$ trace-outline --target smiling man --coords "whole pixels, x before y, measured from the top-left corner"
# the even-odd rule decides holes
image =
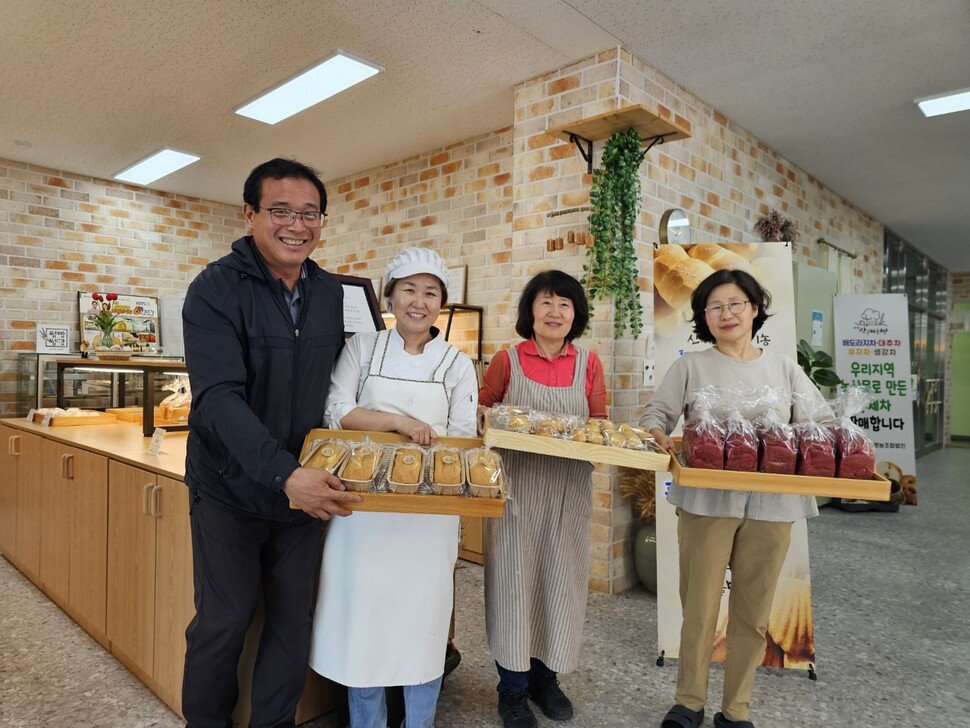
[[[226,728],[238,698],[237,663],[262,590],[266,615],[252,680],[251,726],[292,726],[304,683],[310,640],[312,596],[321,543],[320,519],[350,515],[344,503],[360,499],[326,471],[299,467],[298,456],[308,430],[321,425],[334,362],[343,344],[342,288],[336,278],[308,259],[319,243],[327,202],[325,187],[313,169],[293,160],[275,159],[254,168],[245,184],[243,212],[250,234],[232,243],[232,253],[208,265],[189,286],[182,312],[186,360],[193,398],[189,422],[185,482],[189,489],[196,613],[187,630],[182,708],[190,728]]]

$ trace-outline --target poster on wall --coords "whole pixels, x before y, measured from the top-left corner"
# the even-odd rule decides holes
[[[785,354],[794,359],[796,355],[793,276],[790,243],[756,243],[752,244],[708,244],[692,246],[660,246],[654,256],[654,304],[656,321],[654,343],[655,381],[659,383],[675,360],[688,352],[706,349],[711,346],[696,339],[691,326],[690,295],[694,288],[683,286],[683,279],[670,275],[671,267],[692,259],[704,264],[686,263],[696,275],[694,286],[715,271],[713,265],[742,269],[752,274],[772,296],[771,315],[753,340],[756,346]],[[762,665],[800,669],[813,668],[816,660],[813,632],[807,525],[803,520],[793,523],[791,542],[781,573],[769,621],[769,640]],[[657,582],[658,647],[666,657],[679,657],[682,614],[679,593],[679,555],[677,543],[676,509],[665,500],[672,481],[671,473],[657,473],[658,493],[656,504],[658,577]],[[712,651],[713,661],[723,661],[726,654],[727,610],[732,578],[729,566],[722,589],[722,598]]]
[[[906,477],[915,478],[915,443],[913,431],[913,400],[916,394],[910,387],[911,379],[908,303],[905,294],[846,294],[835,296],[835,350],[836,372],[845,382],[867,386],[875,397],[868,410],[851,419],[865,431],[875,445],[877,470],[888,477],[901,481]]]
[[[100,346],[108,344],[104,340],[104,334],[96,323],[96,316],[108,314],[114,318],[110,336],[113,345],[130,347],[136,354],[152,354],[157,352],[160,345],[158,298],[150,296],[119,294],[113,292],[95,291],[78,291],[79,307],[80,341],[85,341],[91,346]]]

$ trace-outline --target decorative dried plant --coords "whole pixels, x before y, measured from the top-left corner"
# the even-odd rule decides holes
[[[754,228],[761,236],[763,241],[770,242],[797,242],[798,236],[797,224],[793,221],[784,217],[776,210],[772,209],[755,223]]]
[[[645,525],[654,523],[656,516],[655,471],[627,468],[621,468],[620,477],[618,486],[620,494],[624,497],[631,499],[631,508],[633,515],[641,520]]]

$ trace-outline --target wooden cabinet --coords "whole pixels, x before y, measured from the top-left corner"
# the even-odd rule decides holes
[[[112,653],[175,710],[179,712],[184,651],[184,631],[194,612],[190,531],[187,490],[181,482],[111,460],[108,475],[109,512],[107,534],[108,573],[106,626]]]
[[[15,546],[16,536],[17,462],[15,453],[19,447],[18,432],[4,425],[0,425],[0,553],[12,559]]]
[[[39,583],[42,589],[96,639],[105,644],[106,577],[107,486],[108,458],[46,439],[42,444],[41,481],[38,485],[41,491],[41,509],[43,516],[40,545]]]
[[[0,505],[4,509],[0,523],[3,553],[18,569],[35,582],[39,579],[42,514],[41,491],[41,461],[42,437],[3,426],[3,481],[0,485]]]

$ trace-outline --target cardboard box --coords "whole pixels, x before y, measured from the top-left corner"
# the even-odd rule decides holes
[[[411,513],[490,517],[502,517],[507,496],[503,492],[500,498],[483,498],[455,495],[410,494],[388,493],[356,493],[362,497],[360,503],[344,504],[352,511]],[[317,428],[310,431],[301,450],[301,460],[314,440],[331,438],[352,441],[362,441],[365,436],[376,442],[388,444],[398,444],[407,442],[407,438],[396,433],[376,432]],[[439,437],[437,442],[464,449],[482,447],[482,438]]]

